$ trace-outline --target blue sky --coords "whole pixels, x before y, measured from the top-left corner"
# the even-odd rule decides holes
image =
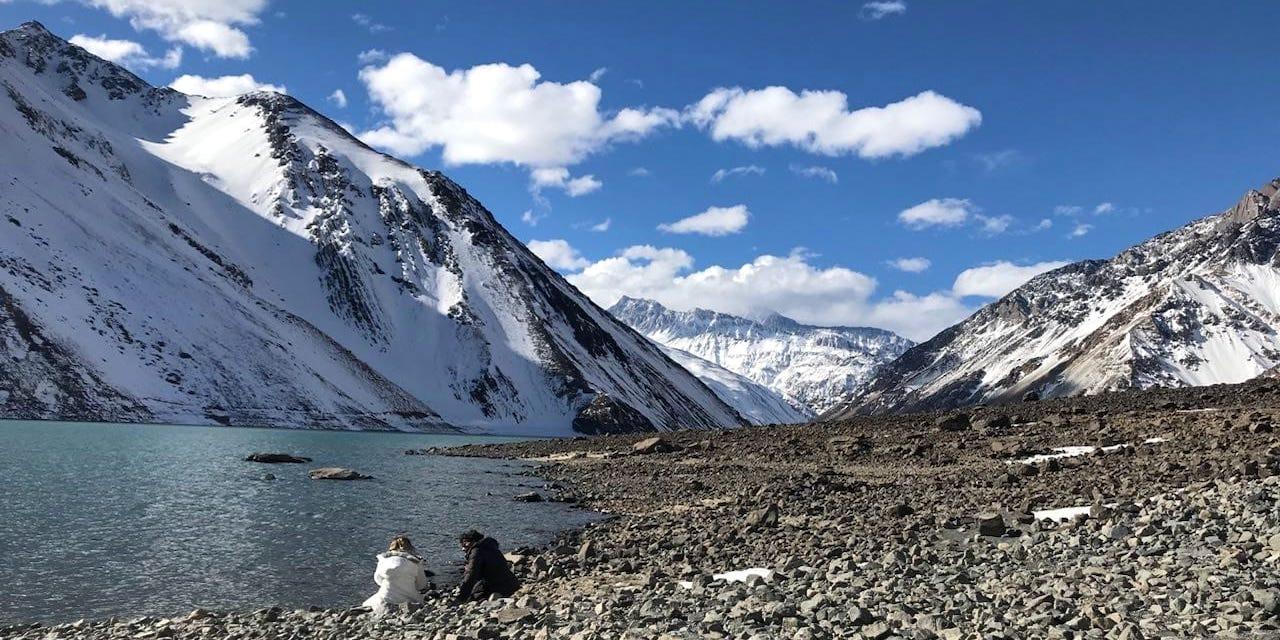
[[[1105,257],[1150,236],[1231,205],[1244,191],[1280,174],[1271,146],[1280,132],[1280,84],[1273,80],[1280,42],[1248,27],[1265,23],[1275,4],[1261,2],[840,2],[395,2],[357,3],[274,0],[0,0],[0,24],[38,19],[55,32],[118,59],[154,84],[212,93],[268,85],[284,89],[369,141],[418,164],[442,169],[470,190],[513,232],[604,305],[623,294],[653,296],[677,308],[698,305],[735,313],[782,312],[818,324],[873,324],[923,339],[1039,271],[1065,260]]]

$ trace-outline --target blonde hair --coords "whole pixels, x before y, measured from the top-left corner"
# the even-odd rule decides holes
[[[404,552],[417,555],[417,551],[410,540],[407,536],[400,535],[393,538],[389,544],[388,551],[395,552]]]

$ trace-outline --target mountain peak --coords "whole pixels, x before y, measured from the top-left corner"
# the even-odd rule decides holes
[[[43,24],[38,21],[32,20],[23,23],[13,30],[23,32],[45,34],[53,35]]]

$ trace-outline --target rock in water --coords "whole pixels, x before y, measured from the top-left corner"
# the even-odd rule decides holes
[[[544,497],[540,494],[533,491],[516,495],[513,499],[516,501],[529,503],[538,502],[544,502]]]
[[[286,463],[308,463],[312,461],[312,458],[280,453],[252,453],[243,460],[251,462],[274,464]]]
[[[372,476],[362,474],[351,469],[338,467],[325,467],[311,470],[308,474],[311,479],[322,480],[364,480],[373,479]]]

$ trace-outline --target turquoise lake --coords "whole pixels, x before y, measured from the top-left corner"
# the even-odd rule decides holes
[[[516,440],[499,437],[176,426],[0,421],[0,623],[184,613],[198,606],[211,609],[356,605],[373,592],[374,557],[394,534],[409,534],[441,583],[456,579],[463,559],[456,544],[456,534],[473,526],[497,538],[506,550],[549,542],[557,532],[598,519],[598,515],[557,503],[517,503],[511,496],[544,486],[522,463],[403,454],[405,449]],[[351,482],[310,480],[306,471],[321,466],[350,467],[377,479]],[[311,464],[256,464],[242,461],[251,452],[281,452],[314,458]]]

